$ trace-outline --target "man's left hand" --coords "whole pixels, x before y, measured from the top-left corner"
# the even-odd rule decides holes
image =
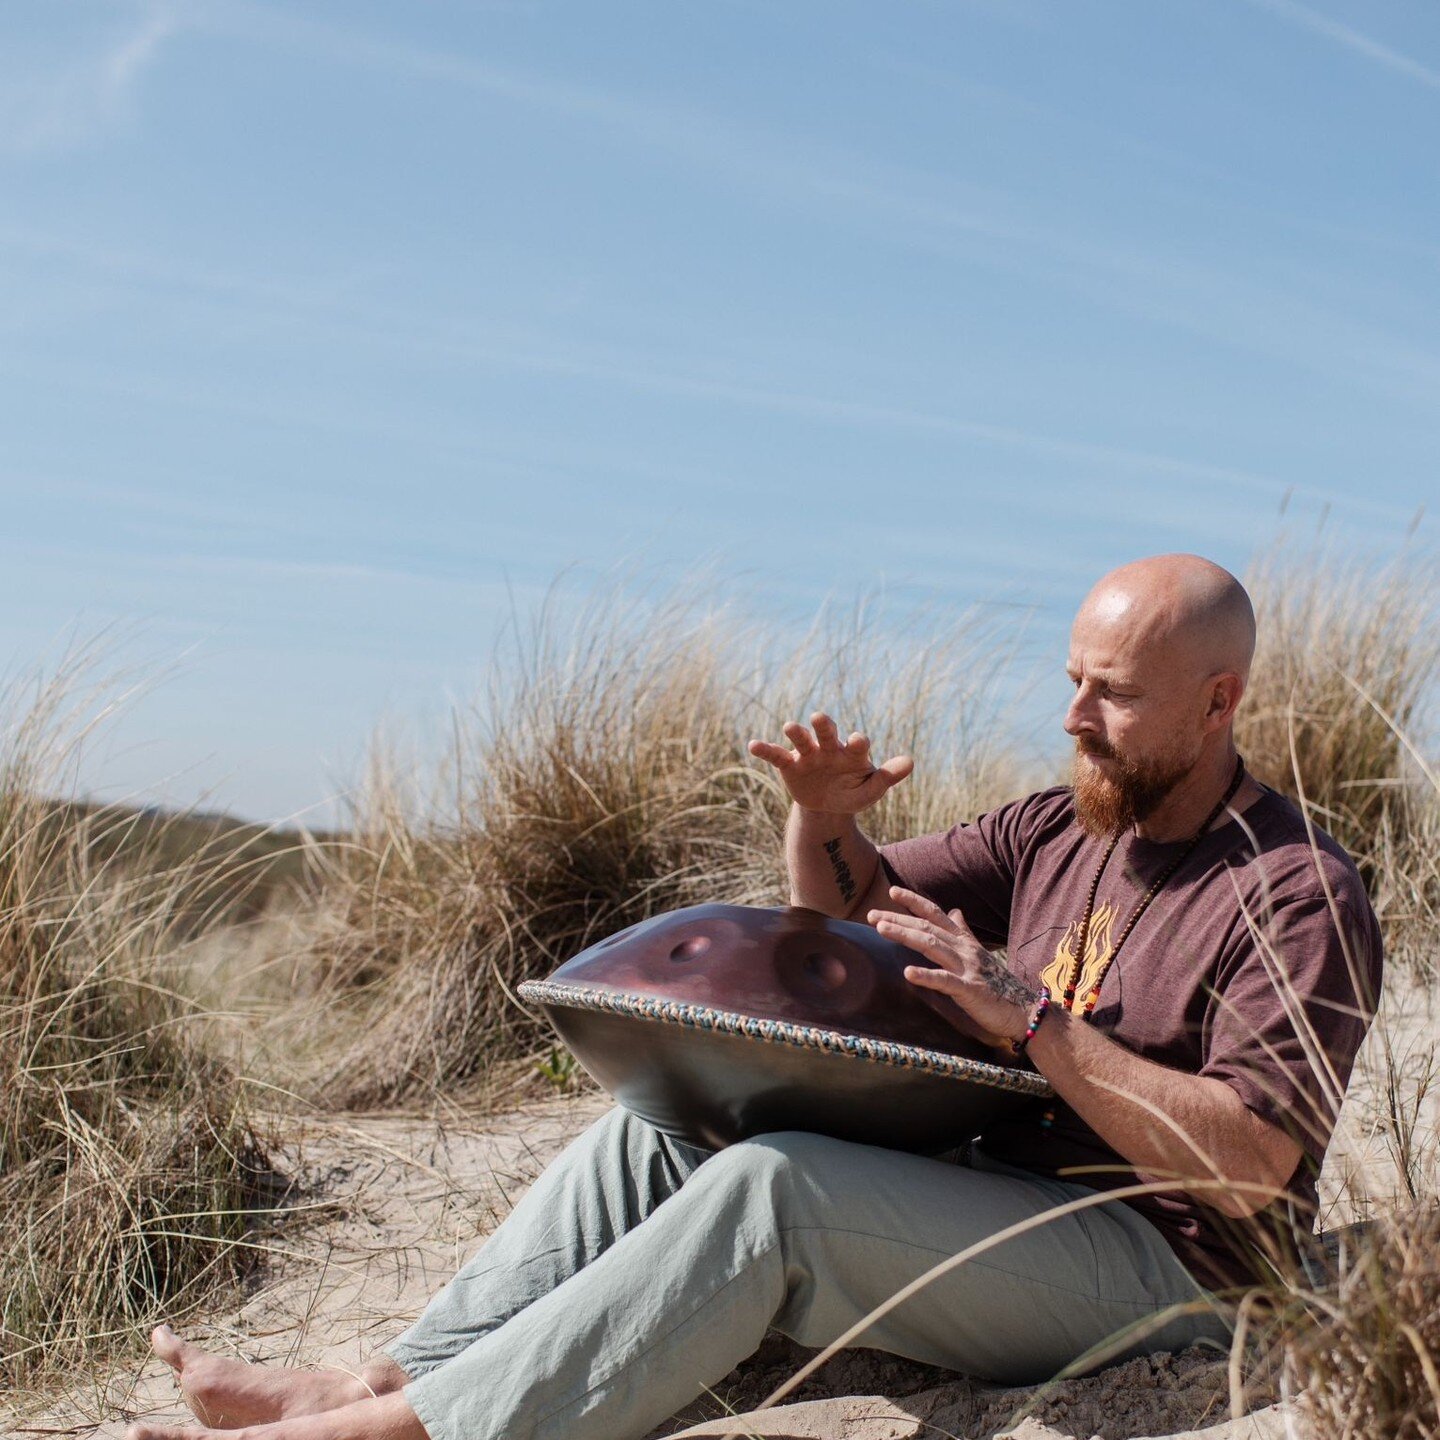
[[[905,979],[920,988],[943,995],[959,1007],[984,1042],[998,1048],[1022,1037],[1037,996],[975,938],[958,909],[946,912],[927,898],[898,885],[889,890],[890,897],[911,913],[870,911],[867,918],[880,934],[917,952],[938,967],[911,965],[904,970]],[[957,1028],[970,1029],[958,1023],[959,1017],[951,1017]]]

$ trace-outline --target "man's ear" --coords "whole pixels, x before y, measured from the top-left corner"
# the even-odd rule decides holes
[[[1218,730],[1230,722],[1234,715],[1245,689],[1245,684],[1241,676],[1232,672],[1222,672],[1210,678],[1203,723],[1208,733]]]

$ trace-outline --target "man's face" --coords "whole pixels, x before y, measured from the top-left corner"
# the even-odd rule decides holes
[[[1187,657],[1162,640],[1160,626],[1131,598],[1120,592],[1089,597],[1073,624],[1067,671],[1076,689],[1064,723],[1076,746],[1072,769],[1077,817],[1085,830],[1106,837],[1147,818],[1198,761],[1203,737],[1201,690]]]

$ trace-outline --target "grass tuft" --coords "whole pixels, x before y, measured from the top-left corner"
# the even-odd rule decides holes
[[[337,993],[362,991],[371,1009],[363,1037],[330,1060],[328,1093],[351,1106],[389,1103],[500,1074],[507,1063],[540,1050],[544,1027],[513,1000],[520,981],[545,974],[598,939],[653,914],[697,903],[780,904],[784,899],[783,830],[789,803],[768,768],[745,756],[747,738],[778,736],[780,724],[823,705],[847,728],[865,728],[879,750],[915,752],[932,771],[928,784],[904,783],[866,821],[877,838],[943,827],[1014,789],[1016,779],[1002,752],[980,743],[992,694],[971,679],[985,630],[972,618],[897,638],[861,611],[820,622],[790,655],[765,658],[765,639],[690,598],[648,606],[609,596],[567,623],[547,607],[496,674],[483,709],[457,713],[443,780],[419,806],[394,781],[395,766],[377,761],[345,848],[329,852],[329,895],[335,921],[320,940],[325,971]]]
[[[1286,1360],[1287,1388],[1300,1402],[1314,1440],[1358,1440],[1381,1436],[1389,1440],[1428,1440],[1440,1432],[1440,1306],[1436,1305],[1437,1256],[1440,1252],[1440,1201],[1432,1196],[1420,1204],[1396,1210],[1378,1224],[1333,1290],[1307,1295],[1305,1323],[1292,1322]]]
[[[69,673],[10,701],[0,746],[0,1211],[6,1218],[6,1244],[0,1251],[0,1364],[7,1387],[26,1385],[106,1351],[163,1315],[183,1313],[246,1269],[246,1211],[267,1181],[264,1153],[245,1112],[236,1075],[200,1045],[192,1007],[169,982],[167,956],[194,925],[193,900],[213,878],[190,862],[157,866],[127,846],[124,857],[96,839],[107,814],[54,795],[74,775],[76,709],[71,704],[75,675]]]
[[[1397,859],[1408,869],[1414,858],[1399,853],[1411,830],[1408,806],[1416,776],[1404,736],[1421,734],[1440,673],[1440,560],[1410,551],[1380,565],[1318,549],[1298,551],[1281,547],[1265,553],[1245,576],[1258,619],[1259,639],[1250,685],[1236,720],[1236,741],[1252,772],[1269,785],[1311,806],[1319,823],[1353,855],[1372,888],[1393,876]]]

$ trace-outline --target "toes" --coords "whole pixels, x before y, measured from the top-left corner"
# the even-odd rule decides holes
[[[143,1423],[135,1423],[126,1428],[124,1440],[204,1440],[208,1432],[164,1426],[156,1426]]]
[[[163,1324],[156,1327],[150,1335],[153,1352],[177,1371],[182,1367],[188,1347],[187,1343],[181,1340],[169,1326]]]

